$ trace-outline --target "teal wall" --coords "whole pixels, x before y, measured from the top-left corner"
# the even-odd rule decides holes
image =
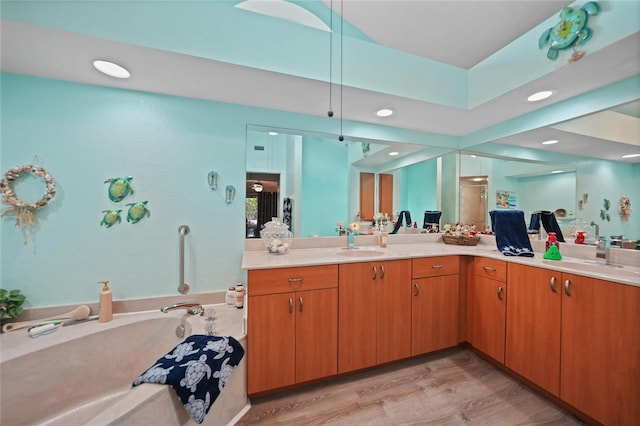
[[[348,201],[349,196],[347,148],[343,144],[329,143],[325,140],[305,137],[302,144],[302,193],[305,194],[304,205],[300,206],[303,219],[301,236],[305,237],[317,235],[323,236],[336,235],[336,223],[340,221],[347,223]]]
[[[426,210],[438,210],[437,183],[438,179],[437,172],[437,160],[433,159],[428,161],[403,168],[401,172],[402,204],[399,210],[409,210],[413,221],[418,222],[418,226],[422,228],[424,212]]]
[[[1,288],[19,288],[27,297],[26,307],[95,302],[99,293],[98,280],[109,279],[116,300],[178,294],[178,225],[187,224],[192,230],[186,238],[186,279],[193,293],[222,290],[246,276],[242,269],[246,159],[246,126],[252,124],[327,133],[336,126],[332,119],[222,103],[63,82],[2,73],[0,77],[1,99],[0,167],[3,173],[13,166],[38,162],[56,179],[58,194],[49,205],[37,211],[38,222],[24,246],[22,231],[15,229],[12,217],[0,220]],[[635,206],[640,198],[638,179],[640,166],[595,161],[578,166],[578,194],[589,192],[591,201],[584,212],[587,217],[596,217],[603,197],[611,197],[614,208],[620,195],[628,195]],[[348,178],[337,179],[331,168],[346,161],[346,150],[338,145],[307,153],[306,173],[324,177],[313,206],[324,227],[334,227],[337,220],[325,212],[345,211]],[[119,208],[123,203],[148,200],[151,216],[134,225],[125,221],[109,229],[99,226],[103,209]],[[363,133],[370,137],[419,143],[425,139],[424,133],[344,121],[345,135]],[[442,199],[443,223],[448,212],[457,210],[457,153],[442,158]],[[106,178],[132,175],[136,193],[119,205],[108,200]],[[637,211],[628,222],[621,225],[618,217],[600,226],[603,234],[613,233],[618,223],[626,236],[640,236]],[[236,185],[236,200],[227,206],[223,191],[210,191],[206,177],[210,169],[219,172],[219,186]],[[29,202],[42,196],[40,181],[30,180],[15,186],[18,196]],[[432,143],[441,140],[450,147],[455,137],[428,138]]]

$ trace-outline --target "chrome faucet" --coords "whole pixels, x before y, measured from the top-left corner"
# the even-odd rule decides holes
[[[201,304],[196,302],[181,302],[170,305],[166,305],[160,308],[160,312],[166,313],[171,310],[180,309],[187,309],[188,314],[197,315],[203,315],[204,310]]]
[[[612,264],[611,253],[611,248],[607,247],[606,240],[606,236],[598,237],[596,245],[596,258],[605,259],[605,264],[610,265]]]
[[[598,241],[600,236],[599,231],[599,226],[595,221],[591,221],[590,226],[595,227],[595,234],[594,238],[597,243]]]

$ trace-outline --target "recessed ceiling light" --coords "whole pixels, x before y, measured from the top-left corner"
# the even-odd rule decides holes
[[[543,141],[542,144],[545,145],[550,145],[555,144],[559,142],[558,140],[546,140],[548,141]]]
[[[473,155],[470,155],[471,158],[475,158],[478,156],[471,154]]]
[[[562,170],[554,170],[550,172],[553,174],[563,173],[562,172]]]
[[[380,117],[388,117],[392,115],[393,115],[393,110],[384,108],[386,109],[381,109],[376,112],[376,115]]]
[[[530,102],[534,102],[546,99],[553,95],[555,93],[552,91],[546,90],[548,91],[542,91],[532,94],[526,99]]]
[[[93,61],[93,66],[99,71],[109,76],[122,79],[130,78],[130,72],[123,67],[110,61],[98,60]]]
[[[399,155],[399,152],[395,151],[391,151],[393,152],[389,152],[388,155],[391,156],[395,156]]]
[[[631,158],[640,157],[640,153],[636,153],[638,154],[633,154],[623,155],[622,158]]]
[[[271,131],[267,133],[272,136],[278,135],[278,133],[276,132]]]

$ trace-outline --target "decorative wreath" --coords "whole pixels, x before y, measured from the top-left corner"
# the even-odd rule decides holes
[[[0,217],[13,214],[15,215],[15,224],[16,228],[20,227],[21,221],[24,228],[25,244],[27,244],[27,236],[29,227],[36,224],[36,217],[33,210],[46,206],[51,199],[55,197],[56,191],[55,182],[52,177],[46,170],[41,167],[27,164],[22,166],[12,168],[4,174],[4,178],[0,182],[0,193],[3,198],[2,203],[12,206],[3,211],[0,215]],[[25,202],[18,199],[12,188],[13,182],[26,172],[30,172],[31,174],[44,180],[46,188],[45,194],[39,201],[33,202]]]
[[[625,196],[623,196],[620,200],[620,215],[623,221],[628,221],[632,211],[631,208],[631,203],[629,198]]]

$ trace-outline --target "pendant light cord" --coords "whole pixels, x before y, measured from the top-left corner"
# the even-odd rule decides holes
[[[343,8],[344,0],[340,0],[340,12],[341,16],[340,27],[340,130],[339,141],[344,141],[343,130],[343,29],[344,17]]]
[[[333,0],[330,0],[330,31],[329,54],[329,109],[327,113],[329,117],[333,117],[332,104],[332,61],[333,53],[332,55],[333,37]]]

